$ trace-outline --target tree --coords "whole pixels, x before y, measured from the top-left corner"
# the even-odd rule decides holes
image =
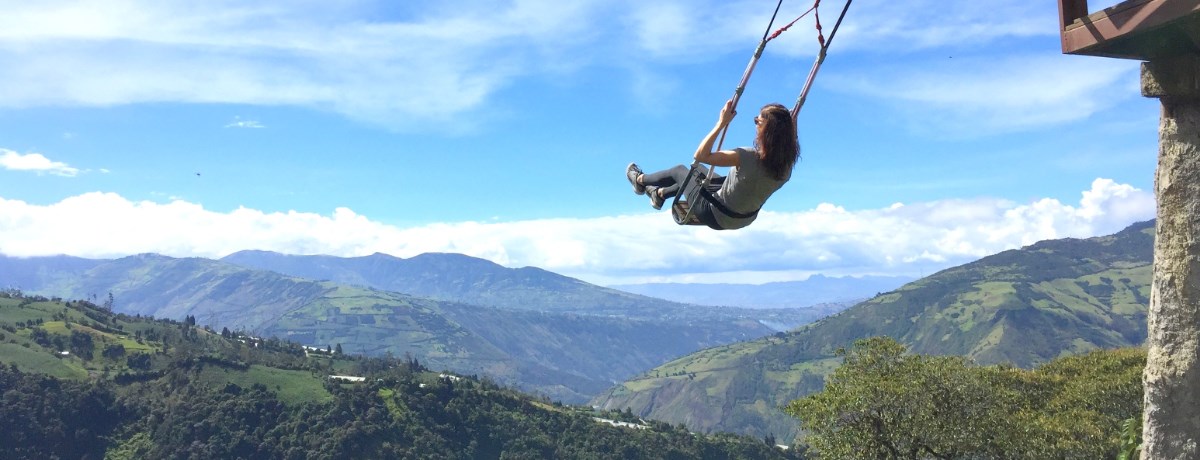
[[[124,346],[118,343],[119,344],[113,344],[106,346],[102,352],[102,356],[106,358],[113,359],[118,359],[126,355],[126,350]]]
[[[33,327],[30,332],[30,339],[36,343],[44,347],[49,348],[53,347],[53,343],[49,333],[44,328],[38,327]]]
[[[811,433],[808,442],[825,456],[833,458],[951,458],[963,456],[974,447],[992,451],[996,446],[978,446],[987,442],[982,437],[1001,423],[986,406],[999,396],[965,379],[966,361],[960,357],[927,357],[906,354],[906,348],[891,338],[876,338],[857,341],[851,351],[839,350],[845,362],[830,378],[824,391],[789,404],[788,411],[801,418],[804,428]],[[959,420],[960,415],[974,415],[966,420]]]
[[[77,331],[72,331],[70,336],[69,349],[72,353],[86,360],[92,359],[94,350],[94,342],[92,336],[89,334]]]
[[[337,343],[335,349],[334,348],[334,353],[338,355],[342,355],[343,353],[342,343]]]
[[[126,364],[129,368],[137,370],[148,370],[151,366],[151,359],[149,355],[144,353],[137,353],[126,356]]]
[[[913,355],[891,338],[878,337],[857,341],[850,350],[839,350],[845,361],[830,377],[823,391],[789,403],[785,411],[800,418],[809,444],[825,458],[874,458],[897,459],[941,458],[1113,458],[1118,451],[1120,422],[1140,412],[1140,373],[1146,359],[1142,350],[1101,351],[1054,361],[1032,372],[1005,366],[975,366],[962,357]]]

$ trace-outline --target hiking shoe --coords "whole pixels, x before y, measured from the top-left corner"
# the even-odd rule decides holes
[[[647,195],[649,196],[652,207],[657,210],[661,210],[665,200],[659,193],[660,187],[648,186],[650,187],[644,187]]]
[[[633,186],[634,191],[637,195],[641,195],[645,194],[646,186],[638,183],[637,180],[638,176],[642,175],[642,170],[634,163],[630,163],[627,167],[627,178]]]

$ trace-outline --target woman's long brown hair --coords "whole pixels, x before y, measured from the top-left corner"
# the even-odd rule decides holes
[[[789,110],[779,103],[766,104],[759,113],[760,122],[756,144],[759,151],[761,160],[769,175],[776,180],[783,180],[788,177],[798,158],[800,151],[796,126]]]

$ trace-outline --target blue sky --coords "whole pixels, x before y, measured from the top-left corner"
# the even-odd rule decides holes
[[[1158,103],[1138,95],[1138,62],[1061,55],[1054,1],[980,0],[973,2],[857,0],[851,9],[800,117],[803,162],[753,226],[737,233],[678,227],[631,192],[622,170],[632,160],[649,170],[686,162],[736,85],[775,5],[770,1],[586,0],[275,2],[102,1],[98,2],[0,2],[0,236],[0,253],[22,256],[58,254],[108,258],[144,252],[216,258],[241,249],[351,256],[382,252],[404,257],[430,251],[461,252],[512,266],[534,265],[601,284],[646,281],[759,282],[798,279],[811,275],[922,274],[1043,239],[1103,235],[1152,216]],[[769,45],[746,91],[726,147],[751,143],[752,113],[765,102],[793,103],[818,49],[812,22],[806,18]],[[827,33],[843,3],[827,0],[820,11]],[[780,17],[792,18],[812,4],[785,0]]]

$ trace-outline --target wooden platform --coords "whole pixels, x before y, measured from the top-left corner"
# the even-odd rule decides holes
[[[1095,13],[1088,14],[1086,0],[1059,0],[1062,46],[1063,53],[1141,60],[1153,60],[1189,54],[1200,54],[1200,0],[1129,0]]]

